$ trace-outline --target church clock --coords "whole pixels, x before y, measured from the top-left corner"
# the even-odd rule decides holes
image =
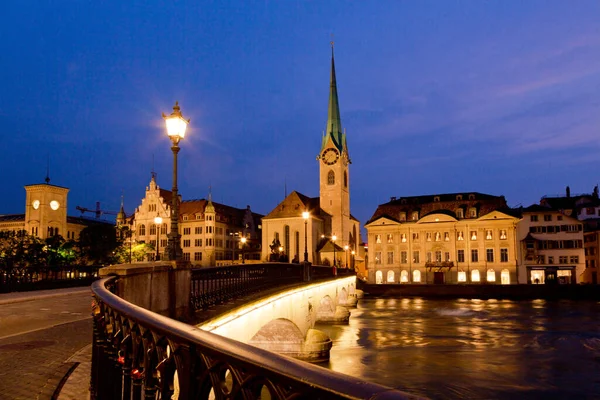
[[[323,152],[322,157],[321,157],[324,163],[328,165],[332,165],[336,163],[339,158],[339,153],[336,149],[330,148]]]

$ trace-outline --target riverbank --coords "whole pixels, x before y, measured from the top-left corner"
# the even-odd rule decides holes
[[[445,298],[492,299],[529,300],[534,299],[557,300],[563,299],[578,300],[600,300],[600,285],[499,285],[477,284],[428,285],[418,284],[367,284],[358,280],[358,288],[364,291],[365,295],[371,297],[410,297]]]

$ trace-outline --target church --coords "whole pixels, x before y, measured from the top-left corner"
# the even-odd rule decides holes
[[[336,265],[340,267],[354,267],[355,263],[362,259],[362,252],[360,248],[360,222],[350,214],[350,181],[349,168],[351,164],[345,132],[342,128],[338,98],[334,56],[332,47],[330,85],[326,131],[321,140],[319,153],[317,159],[319,166],[319,197],[310,197],[295,191],[291,193],[268,214],[262,218],[262,260],[270,261],[300,262],[304,261],[324,265]]]

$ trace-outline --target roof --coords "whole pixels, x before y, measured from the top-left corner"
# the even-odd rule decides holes
[[[464,193],[451,193],[401,197],[399,198],[393,197],[390,202],[379,205],[368,223],[383,216],[396,221],[402,220],[401,214],[406,213],[404,220],[410,220],[409,212],[418,211],[420,218],[434,212],[441,212],[456,218],[456,210],[460,208],[464,209],[474,207],[478,208],[478,215],[484,215],[495,210],[508,209],[504,196],[498,196],[476,192],[466,192]],[[467,212],[464,217],[468,217]]]
[[[521,209],[522,213],[527,213],[552,212],[559,212],[559,210],[555,208],[536,204],[533,204],[528,207]]]
[[[6,215],[0,215],[0,222],[14,222],[23,221],[24,223],[25,218],[25,214],[10,214]]]
[[[114,222],[109,221],[105,220],[88,218],[82,217],[67,216],[67,223],[72,224],[82,225],[85,226],[106,225],[115,226]]]
[[[69,188],[61,186],[56,185],[52,185],[48,183],[38,183],[36,184],[31,184],[23,186],[25,187],[25,188],[33,186],[48,186],[57,188],[62,189],[69,190]]]
[[[333,47],[332,48],[331,66],[330,87],[328,109],[328,118],[325,132],[326,132],[322,142],[321,152],[325,147],[330,137],[335,146],[340,152],[344,151],[346,147],[345,134],[343,133],[339,108],[334,58]]]
[[[292,191],[288,196],[273,209],[270,213],[263,217],[263,219],[292,218],[290,217],[302,217],[302,212],[307,211],[313,215],[330,215],[320,208],[320,198],[318,197],[312,198],[304,195],[296,191]]]
[[[249,207],[242,209],[229,206],[215,202],[211,200],[210,202],[213,206],[216,214],[227,218],[230,223],[240,226],[243,226],[243,220]],[[205,210],[209,203],[208,199],[195,199],[193,200],[188,200],[180,202],[179,210],[180,218],[185,214],[192,215],[205,213]],[[253,218],[258,225],[260,220],[263,216],[257,213],[251,212]]]

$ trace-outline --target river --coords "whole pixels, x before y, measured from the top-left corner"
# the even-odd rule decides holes
[[[330,325],[320,324],[315,327],[327,333],[333,341],[330,361],[324,366],[336,371],[433,399],[600,399],[600,302],[574,301],[447,300],[412,298],[387,299],[361,299],[357,309],[353,309],[349,325]]]

